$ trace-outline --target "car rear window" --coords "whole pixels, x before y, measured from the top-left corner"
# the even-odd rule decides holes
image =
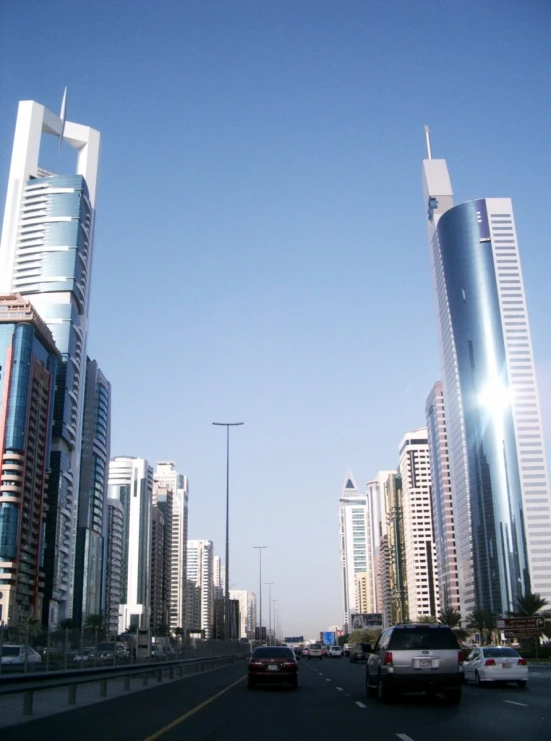
[[[6,646],[5,644],[2,648],[2,656],[6,657],[15,656],[19,656],[20,654],[20,647],[18,646]]]
[[[313,644],[309,647],[312,649],[321,649],[321,645],[317,644]]]
[[[484,656],[493,658],[502,657],[514,657],[518,658],[519,654],[514,649],[510,648],[484,648]]]
[[[255,649],[252,655],[252,659],[267,658],[290,658],[295,659],[294,654],[292,650],[288,648],[282,647],[260,647]]]
[[[394,628],[390,639],[389,650],[448,649],[458,649],[459,645],[456,637],[452,630],[437,627],[423,626],[414,626],[403,628]]]

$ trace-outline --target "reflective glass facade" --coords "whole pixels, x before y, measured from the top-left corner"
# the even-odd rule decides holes
[[[500,308],[500,301],[485,200],[466,202],[451,209],[441,216],[437,227],[443,276],[445,282],[463,412],[464,438],[468,465],[470,526],[472,537],[472,565],[476,606],[500,615],[512,609],[515,601],[530,585],[527,561],[523,506],[517,452],[514,420],[509,395],[510,384]],[[450,445],[464,444],[461,435],[451,434]]]

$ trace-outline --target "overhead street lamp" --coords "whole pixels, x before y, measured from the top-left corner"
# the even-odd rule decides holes
[[[262,641],[262,550],[267,548],[267,546],[253,546],[253,548],[259,550],[259,637]]]
[[[275,605],[278,601],[277,599],[273,599],[272,601],[273,609],[273,620],[274,640],[274,646],[277,641],[276,640],[276,614]]]
[[[229,599],[229,464],[230,460],[229,435],[230,427],[237,426],[242,426],[244,422],[232,423],[225,423],[213,422],[212,425],[226,427],[227,435],[227,455],[226,478],[226,532],[225,555],[225,583],[224,606],[224,616],[223,639],[228,641],[229,635],[230,618]]]
[[[269,589],[269,619],[268,634],[268,639],[267,641],[268,645],[271,645],[271,586],[275,584],[273,582],[269,582],[265,584],[268,585]]]

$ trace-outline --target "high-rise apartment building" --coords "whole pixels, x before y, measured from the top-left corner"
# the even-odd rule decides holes
[[[47,506],[45,494],[49,463],[55,378],[59,355],[50,331],[29,302],[19,294],[0,296],[0,593],[0,624],[15,625],[23,618],[42,619],[44,592],[43,550],[44,544],[44,517]]]
[[[163,597],[168,606],[168,625],[172,633],[178,628],[185,628],[185,609],[186,603],[185,594],[187,574],[188,509],[189,493],[188,477],[177,472],[174,461],[158,462],[154,477],[153,502],[164,514],[165,522],[165,571]]]
[[[204,631],[205,638],[210,638],[214,620],[214,595],[213,572],[213,542],[209,540],[187,540],[187,578],[190,583],[188,603],[190,610],[190,629]]]
[[[356,573],[356,613],[373,613],[371,574],[367,572]]]
[[[404,530],[402,492],[402,479],[400,473],[392,473],[388,477],[384,487],[387,524],[386,532],[381,545],[381,576],[383,596],[383,623],[385,627],[407,621],[409,617]]]
[[[445,159],[432,159],[429,145],[429,158],[423,161],[423,186],[433,273],[437,299],[452,496],[458,564],[458,578],[462,610],[466,614],[479,607],[501,616],[515,609],[516,599],[529,590],[551,601],[551,511],[546,460],[531,340],[512,204],[509,198],[484,198],[453,206],[453,194]]]
[[[125,551],[123,541],[125,514],[123,506],[119,499],[108,498],[105,506],[104,529],[103,585],[102,598],[102,613],[104,617],[104,625],[108,635],[115,636],[119,633],[119,610],[122,592],[124,555]]]
[[[87,324],[100,135],[95,129],[65,120],[65,98],[60,117],[34,101],[20,101],[17,116],[0,250],[0,293],[20,293],[28,299],[51,330],[61,358],[57,368],[53,435],[48,485],[45,545],[45,592],[43,620],[53,627],[72,613],[83,407],[86,366]],[[39,165],[40,147],[43,134],[53,135],[77,150],[76,172],[72,174],[54,174]]]
[[[403,436],[399,447],[402,488],[402,504],[407,596],[409,616],[414,621],[431,616],[436,617],[439,611],[438,574],[435,552],[432,521],[430,465],[427,428],[419,428]]]
[[[239,604],[239,626],[232,626],[231,634],[235,635],[239,638],[247,638],[249,629],[249,593],[245,590],[234,590],[230,589],[229,594],[231,600],[236,600]]]
[[[86,375],[83,422],[76,545],[73,616],[78,626],[84,624],[88,616],[101,614],[102,593],[104,509],[107,497],[108,469],[110,455],[111,385],[99,368],[97,362],[88,358],[86,366]]]
[[[370,588],[371,592],[370,599],[373,608],[372,613],[382,613],[382,600],[381,581],[378,577],[380,556],[380,547],[382,539],[386,532],[386,515],[385,508],[384,487],[388,477],[395,471],[379,471],[374,479],[368,482],[366,495],[368,518],[368,548],[370,568],[368,573],[370,580]]]
[[[344,631],[348,632],[351,622],[351,616],[356,610],[356,574],[365,572],[372,567],[368,562],[368,550],[367,546],[368,526],[366,496],[360,494],[352,473],[350,471],[345,478],[339,501],[339,528],[341,580],[343,599],[343,617]]]
[[[451,482],[444,399],[442,383],[438,381],[429,394],[426,404],[426,415],[431,473],[431,496],[432,514],[438,573],[440,609],[444,610],[449,609],[461,610],[456,550],[455,530],[451,490]]]
[[[213,561],[213,571],[214,593],[214,598],[219,599],[223,598],[224,594],[225,575],[225,571],[219,556],[214,556]]]
[[[131,457],[114,457],[109,464],[108,499],[115,499],[121,503],[123,511],[121,600],[119,610],[119,634],[130,628],[148,628],[150,623],[151,555],[151,519],[153,484],[153,469],[145,459]]]
[[[151,571],[150,594],[150,627],[153,635],[157,635],[161,629],[168,630],[168,616],[167,585],[170,575],[170,570],[167,566],[167,558],[166,537],[168,530],[163,512],[153,501],[151,517]]]

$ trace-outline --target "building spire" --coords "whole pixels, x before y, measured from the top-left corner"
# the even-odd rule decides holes
[[[424,128],[426,140],[427,149],[428,155],[428,159],[431,160],[432,158],[431,146],[430,137],[430,133],[429,126],[425,124]]]
[[[65,127],[66,116],[67,94],[67,87],[65,87],[63,93],[60,114],[61,124],[61,128],[58,140],[58,151],[60,151],[63,140],[64,131]]]

